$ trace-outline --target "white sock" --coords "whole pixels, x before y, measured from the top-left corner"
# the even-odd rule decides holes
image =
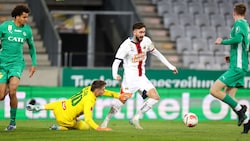
[[[153,105],[157,103],[159,101],[151,98],[148,98],[143,104],[141,108],[139,109],[134,117],[134,119],[138,120],[140,117],[141,116],[153,107]]]
[[[240,111],[241,109],[242,108],[240,104],[236,104],[238,105],[234,108],[236,111]]]
[[[116,100],[110,109],[109,113],[108,114],[105,119],[106,120],[110,120],[113,115],[119,111],[124,104],[119,100]]]

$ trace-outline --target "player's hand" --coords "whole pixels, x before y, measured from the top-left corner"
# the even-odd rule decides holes
[[[116,79],[114,80],[121,80],[122,79],[120,75],[117,75]]]
[[[217,38],[215,42],[215,44],[220,45],[222,41],[222,38]]]
[[[36,70],[36,67],[35,66],[31,66],[29,70],[29,77],[32,77]]]
[[[178,69],[176,68],[172,70],[173,72],[173,74],[177,74],[178,73]]]
[[[230,56],[226,55],[228,56],[225,56],[224,58],[227,64],[228,63],[230,62]]]
[[[103,128],[99,127],[95,130],[100,131],[112,131],[112,129],[110,128]]]
[[[132,95],[131,93],[123,93],[121,94],[120,95],[119,100],[121,101],[125,101],[133,96]]]

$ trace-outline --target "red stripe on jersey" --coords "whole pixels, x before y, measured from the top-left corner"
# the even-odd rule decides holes
[[[138,68],[138,75],[141,76],[142,76],[142,61],[139,61]],[[136,43],[137,52],[138,54],[142,53],[142,48],[141,50],[140,42]]]
[[[148,52],[151,52],[155,50],[155,49],[154,47],[153,49]]]

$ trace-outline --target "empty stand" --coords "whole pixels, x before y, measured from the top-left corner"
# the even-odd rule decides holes
[[[196,38],[200,38],[201,36],[201,34],[200,27],[196,26],[189,26],[185,28],[186,36],[191,39]]]
[[[179,25],[174,25],[170,27],[170,38],[172,41],[176,41],[177,39],[181,37],[185,37],[185,30],[183,26]]]
[[[176,42],[176,45],[177,53],[182,54],[184,52],[188,52],[192,50],[192,43],[190,39],[183,37],[182,38],[178,38]]]
[[[164,27],[167,28],[168,28],[173,25],[178,25],[179,23],[179,19],[177,14],[171,13],[173,14],[164,14],[164,22],[163,20],[164,24]]]

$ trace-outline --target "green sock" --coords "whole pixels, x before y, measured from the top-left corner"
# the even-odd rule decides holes
[[[10,124],[12,125],[16,125],[16,120],[15,122],[16,118],[16,114],[17,108],[11,108],[10,111]]]
[[[226,95],[222,101],[226,103],[233,109],[237,106],[237,102],[231,98],[227,93]]]

